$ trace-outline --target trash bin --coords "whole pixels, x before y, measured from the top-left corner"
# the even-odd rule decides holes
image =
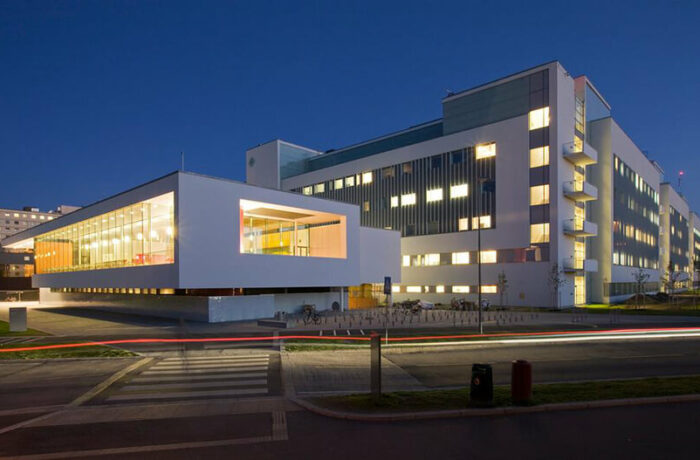
[[[528,404],[532,399],[532,366],[528,361],[522,360],[516,360],[512,362],[512,367],[511,390],[513,404]]]
[[[493,404],[493,375],[491,365],[487,364],[473,364],[472,369],[472,373],[470,387],[470,403],[474,405],[489,406]]]

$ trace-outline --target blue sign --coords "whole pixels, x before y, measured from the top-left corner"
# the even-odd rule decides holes
[[[391,279],[392,278],[387,276],[387,277],[384,278],[384,294],[389,295],[390,295],[392,291]]]

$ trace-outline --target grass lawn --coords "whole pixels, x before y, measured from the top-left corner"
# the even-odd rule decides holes
[[[578,383],[544,384],[533,385],[533,405],[583,401],[679,395],[700,393],[700,376],[655,378],[612,381],[597,381]],[[354,412],[402,412],[411,411],[469,409],[469,388],[461,389],[416,391],[384,393],[379,401],[374,401],[370,394],[359,394],[317,397],[312,399],[314,403],[331,409]],[[509,386],[495,386],[494,391],[494,406],[501,407],[512,405]]]
[[[49,335],[47,333],[33,329],[29,329],[29,327],[26,331],[20,332],[9,332],[9,323],[4,321],[0,321],[0,337],[26,336],[42,336]]]
[[[99,345],[93,346],[70,348],[66,348],[39,350],[11,352],[0,352],[0,360],[15,359],[44,359],[67,358],[82,358],[97,357],[101,358],[116,357],[128,357],[137,355],[128,351],[106,346]],[[36,345],[50,345],[49,343],[33,344],[34,343],[10,344],[0,345],[0,350],[26,347]]]

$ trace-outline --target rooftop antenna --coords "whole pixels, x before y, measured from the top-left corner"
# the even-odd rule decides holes
[[[181,152],[181,168],[180,170],[184,172],[185,170],[185,156],[184,152]]]
[[[682,170],[680,170],[678,174],[678,189],[679,193],[682,193],[681,183],[684,175],[684,171]]]

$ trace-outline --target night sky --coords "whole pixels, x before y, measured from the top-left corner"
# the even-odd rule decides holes
[[[277,138],[322,150],[341,147],[442,116],[440,101],[447,90],[458,91],[555,59],[573,75],[586,74],[612,105],[614,117],[644,152],[661,163],[667,179],[675,182],[679,169],[686,171],[682,189],[694,209],[700,212],[700,127],[700,2],[530,2],[462,1],[451,2],[233,1],[87,1],[75,2],[0,0],[0,207],[38,206],[44,210],[63,204],[85,205],[178,169],[181,150],[186,154],[186,170],[244,181],[246,148]]]

